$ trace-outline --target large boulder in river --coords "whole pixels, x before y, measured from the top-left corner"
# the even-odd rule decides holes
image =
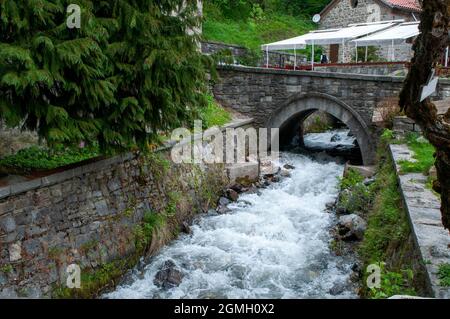
[[[330,142],[336,142],[341,141],[342,138],[341,137],[339,134],[336,134],[332,136],[330,140]]]
[[[154,280],[154,284],[159,287],[166,289],[168,289],[179,286],[182,283],[183,275],[181,271],[177,269],[175,263],[171,260],[167,260],[156,274]]]
[[[341,239],[346,240],[359,240],[363,239],[364,235],[367,228],[367,224],[364,219],[359,216],[355,214],[351,214],[349,215],[344,215],[339,218],[338,227],[338,232]]]

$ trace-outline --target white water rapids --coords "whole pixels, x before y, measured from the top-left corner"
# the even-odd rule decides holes
[[[214,214],[204,215],[192,226],[192,234],[181,236],[155,256],[140,270],[134,269],[131,282],[125,283],[103,297],[107,298],[306,298],[355,298],[355,293],[347,286],[351,270],[352,261],[334,255],[329,246],[332,239],[329,231],[333,224],[334,215],[326,212],[326,204],[335,201],[338,193],[338,177],[342,175],[343,165],[331,160],[321,153],[313,158],[291,153],[283,153],[280,162],[295,165],[292,176],[261,190],[260,194],[242,194],[237,202],[230,205],[232,212],[221,215]],[[166,260],[172,260],[185,276],[179,286],[167,290],[155,286],[153,282],[155,275]],[[330,138],[329,134],[321,136],[325,140]],[[316,143],[320,138],[314,134]]]

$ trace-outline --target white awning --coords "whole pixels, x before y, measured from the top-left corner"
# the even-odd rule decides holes
[[[262,49],[265,51],[282,50],[291,50],[304,48],[306,44],[313,45],[342,44],[342,42],[346,42],[353,39],[364,36],[390,28],[399,23],[405,20],[396,20],[394,21],[387,21],[359,24],[350,24],[348,27],[337,29],[316,30],[300,36],[272,43],[262,45]]]
[[[262,45],[262,49],[265,51],[267,50],[271,51],[276,50],[287,50],[302,49],[306,47],[306,40],[310,38],[312,36],[312,32],[299,36],[292,38],[272,43]],[[340,29],[334,29],[330,30],[326,30],[323,32],[333,32],[338,30]]]
[[[333,32],[321,32],[321,30],[311,32],[312,36],[310,36],[305,40],[306,44],[324,45],[333,44],[341,44],[348,41],[362,36],[366,36],[373,33],[390,28],[400,21],[384,21],[386,22],[381,22],[361,24],[352,24],[347,27],[337,30]]]
[[[419,22],[410,22],[408,23],[404,23],[380,32],[374,33],[374,34],[351,41],[359,46],[379,45],[386,44],[395,44],[395,45],[404,43],[407,39],[415,37],[420,34],[419,27]]]
[[[276,50],[289,50],[300,49],[305,48],[306,44],[303,38],[305,36],[298,36],[300,37],[296,37],[276,42],[262,45],[262,50],[266,51],[267,50],[271,51]]]

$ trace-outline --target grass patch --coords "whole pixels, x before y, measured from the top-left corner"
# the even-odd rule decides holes
[[[151,242],[153,235],[154,231],[165,225],[167,221],[167,217],[161,214],[156,213],[150,211],[145,214],[143,219],[143,223],[141,225],[137,225],[134,230],[135,240],[135,246],[137,251],[142,252]]]
[[[406,136],[405,142],[408,146],[414,153],[413,157],[416,161],[415,162],[409,161],[401,161],[400,164],[402,173],[423,173],[427,175],[430,169],[434,165],[435,161],[434,155],[435,151],[434,146],[430,144],[427,140],[416,133],[411,133]]]
[[[83,147],[85,148],[71,147],[65,147],[61,146],[54,149],[49,149],[35,146],[34,146],[21,150],[14,155],[7,156],[0,160],[0,172],[8,173],[11,172],[24,172],[41,171],[53,169],[63,166],[72,164],[96,157],[100,155],[98,148],[93,146]]]
[[[128,269],[133,268],[139,259],[137,255],[128,258],[124,258],[108,263],[101,265],[96,271],[84,269],[81,272],[81,287],[78,289],[72,289],[62,286],[54,287],[52,291],[52,297],[59,299],[89,299],[98,297],[106,287],[114,287],[116,283]]]
[[[204,128],[210,128],[214,126],[222,126],[226,124],[231,121],[231,115],[220,105],[215,101],[213,95],[207,95],[208,103],[207,107],[200,110],[200,119],[202,120]]]
[[[363,279],[363,287],[362,296],[369,298],[386,298],[397,294],[416,295],[411,261],[406,257],[411,249],[408,242],[410,234],[410,229],[400,193],[396,174],[393,167],[392,159],[388,156],[387,145],[389,138],[385,136],[377,152],[378,160],[378,168],[375,182],[369,192],[373,200],[366,205],[365,212],[367,216],[367,229],[363,240],[358,249],[359,255],[365,265],[364,269],[371,264],[377,264],[381,270],[381,287],[369,289],[366,285],[367,272]]]
[[[207,40],[239,45],[261,54],[260,46],[265,43],[268,43],[302,35],[315,28],[315,27],[308,17],[297,17],[279,12],[271,11],[264,12],[264,14],[256,19],[252,18],[244,19],[234,19],[225,17],[219,8],[211,3],[204,3],[204,13],[205,19],[203,25],[203,37]],[[303,50],[298,50],[297,54],[310,54],[310,48]],[[316,46],[317,56],[320,57],[320,48]]]
[[[7,264],[0,266],[0,272],[6,274],[12,273],[13,269],[12,265],[8,264]]]
[[[446,263],[439,265],[438,276],[438,277],[440,280],[440,285],[444,287],[450,287],[450,264]]]

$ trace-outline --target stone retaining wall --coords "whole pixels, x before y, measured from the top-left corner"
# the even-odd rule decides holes
[[[50,297],[56,287],[65,286],[67,265],[78,264],[83,271],[92,271],[112,261],[123,259],[136,253],[136,227],[141,225],[144,214],[159,214],[167,218],[169,227],[161,236],[152,239],[148,253],[152,254],[178,234],[179,226],[216,203],[219,194],[228,181],[223,164],[206,165],[174,164],[170,159],[170,147],[147,156],[128,154],[114,157],[45,177],[0,188],[0,297]],[[243,121],[243,125],[247,126],[249,121]],[[239,123],[231,127],[240,127]]]
[[[390,149],[391,155],[393,159],[399,182],[401,192],[415,243],[419,250],[421,261],[426,271],[428,288],[435,298],[450,299],[450,288],[440,286],[438,275],[439,264],[450,263],[450,234],[444,228],[441,221],[440,204],[440,200],[431,190],[426,187],[427,177],[420,173],[412,173],[404,174],[400,173],[401,168],[399,163],[403,160],[411,161],[413,154],[406,145],[399,145],[391,144]]]

